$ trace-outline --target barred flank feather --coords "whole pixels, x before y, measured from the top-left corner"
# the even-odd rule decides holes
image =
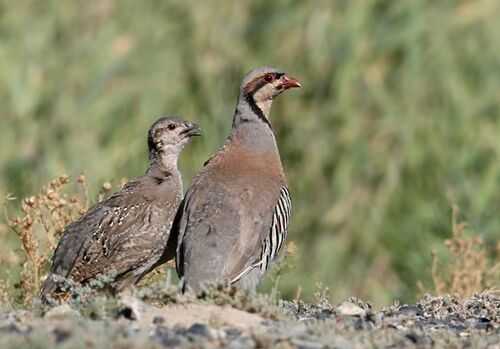
[[[269,266],[278,255],[287,237],[287,231],[291,213],[291,201],[289,192],[286,187],[282,187],[280,191],[280,196],[273,214],[272,224],[269,235],[263,242],[260,258],[260,266],[261,272],[265,272],[269,267]]]

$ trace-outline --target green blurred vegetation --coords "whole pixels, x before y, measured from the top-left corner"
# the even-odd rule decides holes
[[[57,175],[86,173],[95,192],[103,181],[142,174],[146,164],[146,130],[159,114],[177,114],[200,123],[205,135],[186,150],[181,161],[186,186],[206,158],[221,144],[229,131],[241,76],[255,66],[268,65],[280,67],[303,82],[303,89],[278,98],[273,108],[272,117],[293,197],[294,211],[290,235],[299,247],[294,269],[280,276],[279,285],[283,294],[292,298],[300,285],[303,297],[310,297],[318,281],[330,287],[334,300],[354,294],[374,302],[388,303],[395,297],[409,301],[415,297],[419,280],[430,287],[431,249],[443,250],[442,240],[451,235],[451,206],[456,203],[467,221],[490,245],[494,245],[500,229],[500,35],[500,4],[497,0],[429,1],[420,0],[216,1],[12,1],[0,0],[0,196],[11,193],[18,198],[38,191],[41,185]],[[15,248],[4,223],[0,237],[9,250]]]

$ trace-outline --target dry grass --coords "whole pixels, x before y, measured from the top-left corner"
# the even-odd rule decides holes
[[[168,270],[175,272],[175,260],[171,260],[162,266],[157,268],[156,268],[143,277],[138,284],[138,287],[147,287],[162,281],[166,280],[168,276],[167,277]]]
[[[7,220],[11,230],[19,240],[23,256],[19,259],[22,267],[20,282],[16,285],[19,290],[22,303],[29,304],[34,296],[38,294],[42,281],[48,269],[50,256],[57,245],[58,241],[66,226],[80,217],[89,208],[90,202],[87,183],[85,176],[81,175],[72,181],[68,176],[63,175],[51,181],[41,189],[37,195],[28,197],[21,201],[20,216],[12,218],[7,214]],[[97,199],[102,200],[112,189],[111,183],[104,183]],[[3,289],[3,293],[7,293],[5,284]],[[10,202],[16,199],[10,198]]]
[[[7,306],[10,307],[11,305],[10,299],[8,291],[9,288],[7,282],[3,280],[0,279],[0,309],[3,307]]]
[[[453,211],[452,226],[452,237],[444,242],[450,257],[447,263],[441,262],[435,252],[432,253],[432,278],[434,285],[435,293],[439,295],[450,294],[463,299],[471,296],[482,291],[496,289],[500,286],[500,242],[493,248],[489,247],[479,235],[467,236],[465,232],[466,228],[466,223],[457,221],[459,213],[458,208],[454,207]]]

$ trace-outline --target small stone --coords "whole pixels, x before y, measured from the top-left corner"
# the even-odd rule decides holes
[[[178,336],[174,331],[164,326],[159,325],[161,326],[157,326],[154,332],[154,338],[158,341],[164,346],[169,347],[180,346],[183,342],[187,341],[181,336]]]
[[[319,349],[324,348],[324,345],[320,343],[313,342],[300,339],[292,339],[291,341],[294,346],[301,349]]]
[[[18,323],[12,322],[12,323],[0,325],[0,333],[4,332],[6,333],[27,334],[32,330],[32,327],[28,325],[24,325],[20,323]]]
[[[187,329],[186,333],[191,335],[205,337],[210,338],[212,337],[210,331],[210,330],[207,325],[198,323],[194,323],[189,329]]]
[[[420,338],[419,337],[415,332],[410,332],[406,334],[405,337],[411,341],[411,342],[415,344],[419,343]]]
[[[251,338],[247,336],[242,336],[237,338],[232,339],[229,343],[225,344],[228,349],[249,349],[257,347],[255,341]]]
[[[141,320],[141,316],[146,310],[146,305],[140,300],[135,297],[129,295],[123,294],[121,298],[122,307],[118,310],[118,316],[126,318],[126,319],[134,321]]]
[[[53,331],[54,337],[55,335],[55,340],[57,344],[61,343],[65,341],[71,336],[71,332],[69,329],[61,328],[55,328]]]
[[[417,306],[409,305],[404,305],[399,308],[399,314],[406,316],[416,316],[420,315],[421,311],[420,310]]]
[[[161,316],[155,316],[153,319],[153,324],[158,325],[164,324],[165,322],[165,318]]]
[[[63,304],[50,309],[46,314],[45,312],[44,318],[49,319],[58,319],[70,317],[79,317],[79,313],[75,310],[71,308],[68,304]]]
[[[348,316],[364,316],[366,313],[366,311],[357,305],[353,303],[346,301],[345,301],[336,308],[337,313],[341,315]]]
[[[240,337],[242,334],[241,330],[240,330],[236,328],[230,327],[225,329],[226,336],[230,339],[232,339]]]
[[[138,318],[138,313],[134,311],[135,310],[131,307],[126,306],[126,307],[121,308],[118,312],[118,317],[122,317],[129,320],[134,321],[136,321]]]

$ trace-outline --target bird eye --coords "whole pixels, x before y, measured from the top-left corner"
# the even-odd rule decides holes
[[[266,82],[272,82],[274,79],[274,77],[272,73],[269,73],[265,75],[264,78]]]
[[[167,129],[171,131],[175,129],[176,129],[176,125],[174,124],[169,124],[167,127]]]

